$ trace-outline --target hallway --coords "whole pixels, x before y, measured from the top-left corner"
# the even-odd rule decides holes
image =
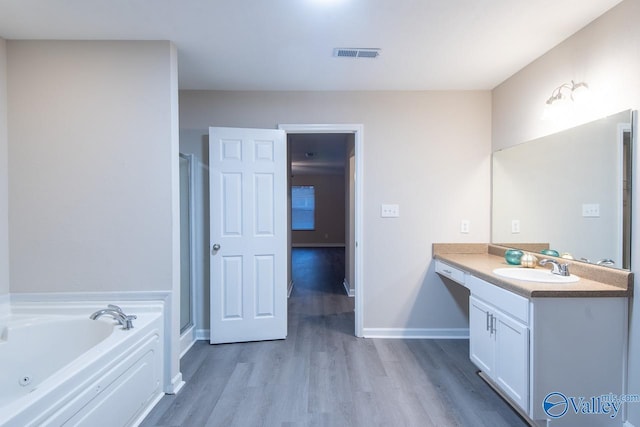
[[[527,425],[478,376],[468,357],[468,340],[401,340],[359,339],[354,336],[353,298],[346,297],[342,282],[344,271],[344,250],[340,248],[307,249],[297,248],[292,250],[294,289],[288,303],[289,315],[287,340],[212,346],[203,341],[196,343],[180,362],[186,385],[177,396],[165,396],[143,422],[142,427],[165,426],[201,427],[206,426],[270,427],[319,426],[335,427],[358,426],[469,426],[514,427]]]

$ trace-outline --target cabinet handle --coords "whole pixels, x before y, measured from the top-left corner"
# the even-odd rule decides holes
[[[449,275],[453,274],[452,273],[452,272],[451,270],[443,269],[443,272]]]
[[[497,333],[496,332],[496,317],[492,315],[491,326],[491,334]]]
[[[489,331],[490,331],[490,313],[488,312],[486,312],[486,330]]]

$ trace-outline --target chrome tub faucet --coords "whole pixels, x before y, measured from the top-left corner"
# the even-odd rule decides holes
[[[137,316],[133,315],[126,315],[119,306],[109,304],[106,309],[102,309],[97,311],[90,315],[90,319],[95,320],[103,316],[104,315],[108,315],[112,317],[121,325],[123,330],[128,330],[133,328],[133,320],[137,319]]]

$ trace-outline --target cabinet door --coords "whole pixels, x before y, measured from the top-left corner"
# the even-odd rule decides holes
[[[470,358],[477,367],[486,374],[493,378],[494,361],[495,355],[495,334],[492,333],[492,327],[491,323],[492,315],[492,311],[489,306],[472,296],[469,298],[470,304],[470,327]]]
[[[512,400],[528,413],[529,381],[529,330],[524,325],[505,315],[498,313],[496,317],[496,335],[494,380]]]

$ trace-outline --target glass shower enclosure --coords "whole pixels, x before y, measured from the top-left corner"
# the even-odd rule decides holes
[[[180,333],[182,334],[194,325],[193,288],[194,275],[193,272],[193,209],[193,155],[188,155],[180,153],[179,165],[180,175],[180,273],[181,280],[180,293]]]

